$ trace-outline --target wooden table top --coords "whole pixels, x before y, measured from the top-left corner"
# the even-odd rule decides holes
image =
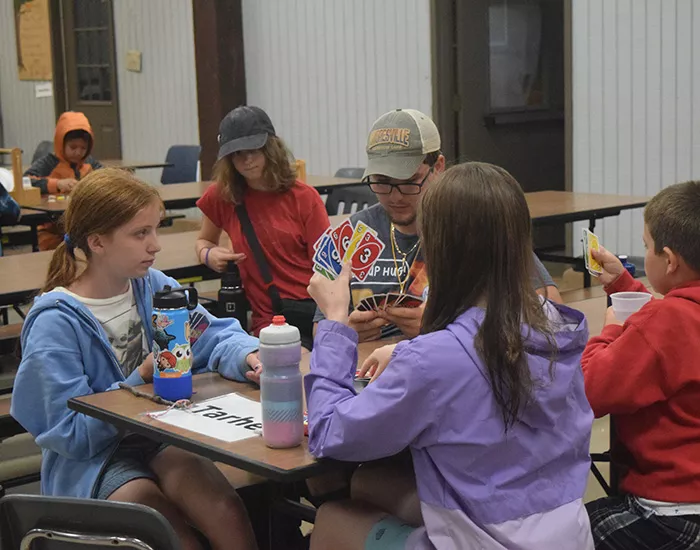
[[[553,218],[577,215],[585,216],[592,213],[597,213],[600,217],[614,214],[616,211],[642,207],[649,201],[649,197],[643,197],[582,193],[562,191],[540,191],[525,194],[532,220],[544,220],[548,218]]]
[[[308,452],[308,439],[304,439],[301,446],[290,449],[272,449],[267,447],[260,436],[230,443],[167,424],[147,416],[143,413],[165,410],[167,407],[153,403],[143,398],[138,398],[123,390],[117,390],[72,399],[68,402],[70,408],[97,418],[121,428],[130,430],[156,440],[172,444],[219,462],[227,464],[276,481],[286,482],[306,478],[339,466],[331,461],[318,461]],[[192,399],[195,403],[214,397],[234,392],[259,401],[260,397],[259,389],[249,384],[226,380],[214,372],[193,376],[195,394]],[[359,344],[358,353],[360,363],[377,348],[397,340]],[[306,352],[302,360],[302,372],[308,372],[310,353]],[[152,385],[146,385],[138,389],[152,393]]]
[[[99,162],[105,167],[119,168],[132,171],[142,169],[164,168],[167,167],[172,166],[172,163],[161,161],[148,162],[144,161],[132,161],[121,159],[106,159]]]

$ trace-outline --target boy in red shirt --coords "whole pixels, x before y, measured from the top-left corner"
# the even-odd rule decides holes
[[[700,549],[700,180],[672,185],[658,193],[646,207],[643,239],[646,247],[645,270],[652,287],[665,298],[649,302],[623,324],[615,318],[612,308],[608,308],[604,329],[599,336],[591,339],[582,356],[586,393],[596,417],[614,414],[618,440],[626,451],[621,489],[627,496],[603,498],[587,505],[596,549],[637,550],[664,548],[670,550]],[[602,249],[594,256],[604,268],[600,278],[608,294],[623,291],[647,291],[644,285],[632,278],[613,254]]]

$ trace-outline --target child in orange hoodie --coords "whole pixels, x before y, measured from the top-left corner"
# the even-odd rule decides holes
[[[652,287],[665,298],[650,301],[623,323],[619,322],[610,307],[600,336],[591,339],[582,355],[586,394],[596,417],[614,415],[618,441],[625,452],[620,489],[625,496],[604,498],[587,504],[596,549],[622,550],[671,549],[700,549],[700,181],[691,181],[664,188],[647,205],[644,217],[645,270]],[[647,291],[644,285],[632,278],[613,254],[602,249],[595,256],[604,269],[600,279],[609,294],[622,291]]]
[[[69,194],[77,182],[95,169],[102,168],[101,164],[90,156],[94,143],[94,137],[89,121],[83,113],[70,111],[62,114],[58,120],[54,137],[54,152],[36,160],[24,174],[32,179],[32,186],[40,188],[42,194]],[[57,224],[52,223],[39,226],[38,242],[40,250],[54,250],[64,237]]]

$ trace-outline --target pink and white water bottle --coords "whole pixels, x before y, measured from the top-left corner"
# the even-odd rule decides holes
[[[275,316],[271,325],[261,330],[259,337],[259,355],[263,368],[261,376],[261,399],[263,419],[263,439],[268,446],[274,448],[288,448],[298,446],[304,438],[303,415],[303,399],[302,376],[299,368],[301,357],[301,343],[299,329],[288,324],[283,316]]]

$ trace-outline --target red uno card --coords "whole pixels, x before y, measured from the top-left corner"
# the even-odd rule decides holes
[[[405,296],[397,293],[388,293],[385,300],[383,305],[383,309],[391,307],[398,307],[398,304],[403,298]]]
[[[409,308],[415,308],[419,307],[423,304],[423,300],[418,297],[410,295],[405,295],[394,307]]]
[[[346,251],[352,239],[354,233],[354,229],[351,221],[347,219],[336,228],[332,230],[330,234],[340,258],[343,259]]]
[[[351,260],[352,274],[360,281],[364,281],[373,265],[381,254],[385,247],[384,243],[375,235],[368,231],[363,235],[352,256]]]

